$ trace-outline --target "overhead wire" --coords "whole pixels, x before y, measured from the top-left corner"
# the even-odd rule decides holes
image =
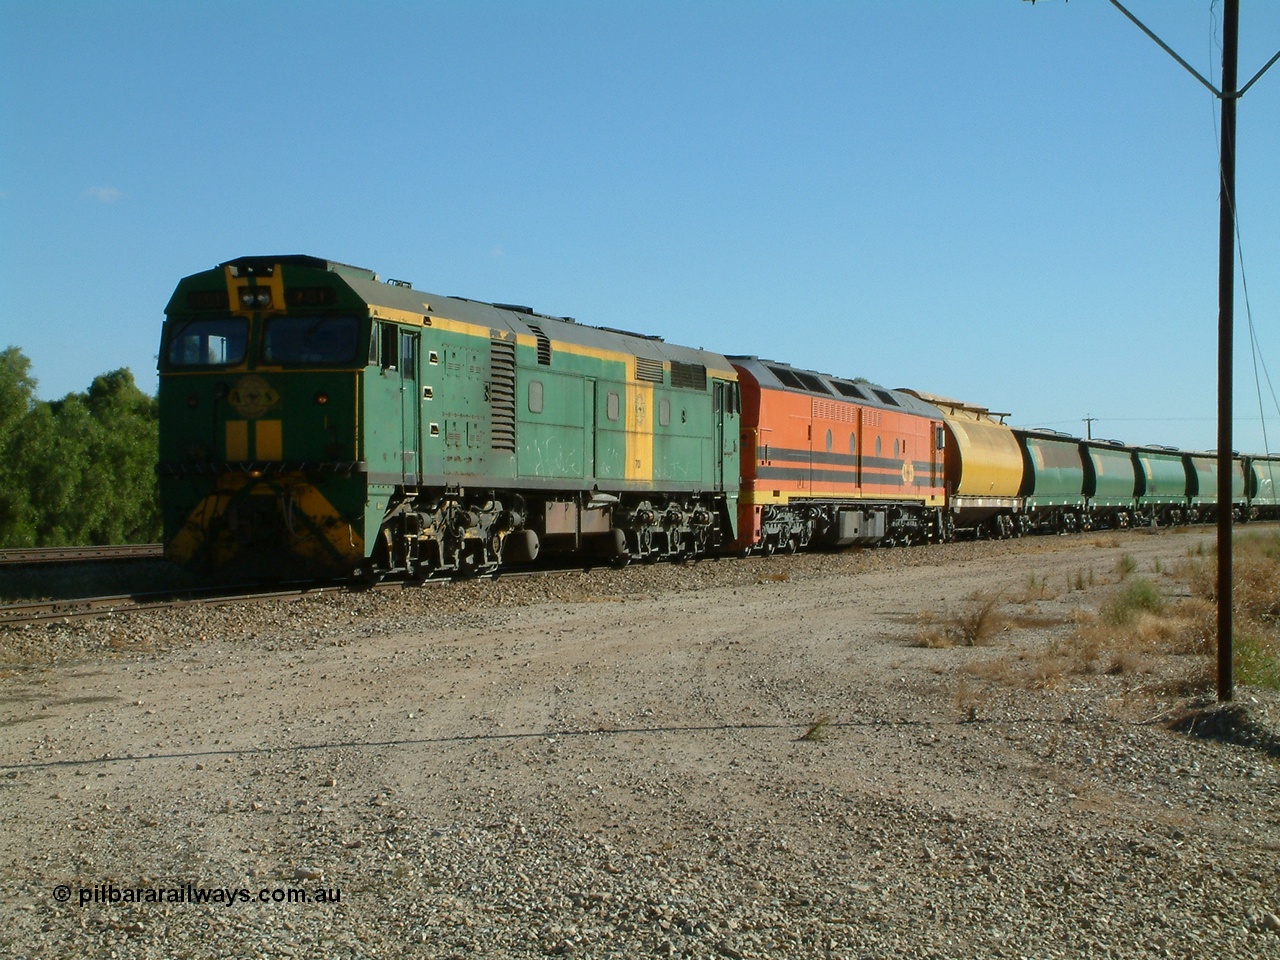
[[[1267,428],[1267,416],[1262,393],[1262,379],[1258,373],[1260,364],[1279,417],[1280,404],[1263,356],[1253,317],[1249,293],[1238,210],[1232,197],[1231,217],[1236,239],[1236,257],[1240,267],[1242,295],[1245,307],[1255,385],[1263,443],[1263,454],[1271,455],[1271,451]],[[1210,18],[1210,79],[1214,80],[1215,53],[1221,55],[1221,39],[1217,29],[1219,21],[1214,9],[1218,6],[1217,0],[1212,0],[1209,8]],[[1217,109],[1210,109],[1215,137],[1214,141],[1218,146],[1219,167],[1221,171],[1222,159],[1220,145],[1219,115]]]

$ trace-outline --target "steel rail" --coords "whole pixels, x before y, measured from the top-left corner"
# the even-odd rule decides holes
[[[0,628],[86,619],[107,616],[116,613],[133,613],[169,609],[202,604],[212,605],[296,598],[350,589],[345,585],[325,584],[282,587],[278,589],[263,589],[257,585],[250,587],[216,587],[200,591],[187,590],[179,592],[145,593],[32,602],[0,606]]]
[[[415,589],[458,582],[457,578],[445,574],[419,579],[390,578],[373,584],[322,582],[292,582],[273,587],[257,584],[225,585],[202,588],[93,597],[35,601],[0,606],[0,629],[43,623],[66,622],[106,616],[177,608],[202,604],[213,605],[297,598],[344,591],[361,592],[371,590]],[[543,573],[582,571],[580,563],[562,566],[502,571],[498,576],[504,579],[518,579]]]
[[[163,556],[163,545],[156,543],[144,544],[25,548],[0,549],[0,566],[23,564],[47,564],[136,559],[157,559]]]

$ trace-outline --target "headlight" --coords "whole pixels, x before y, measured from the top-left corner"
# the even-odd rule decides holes
[[[240,304],[246,309],[265,309],[270,307],[272,302],[271,290],[267,288],[240,287],[239,296]]]

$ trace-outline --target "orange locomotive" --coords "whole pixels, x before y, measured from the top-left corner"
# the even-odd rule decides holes
[[[743,407],[740,425],[741,493],[736,551],[767,554],[811,546],[843,546],[855,544],[907,544],[945,539],[944,424],[936,408],[907,393],[885,389],[865,381],[841,379],[758,358],[729,357],[738,374]]]

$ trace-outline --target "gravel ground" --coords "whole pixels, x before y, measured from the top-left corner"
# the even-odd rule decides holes
[[[1212,539],[1212,532],[1161,531],[610,570],[184,610],[0,632],[0,949],[14,957],[1031,957],[1268,957],[1280,954],[1280,698],[1244,687],[1228,709],[1197,699],[1188,679],[1205,675],[1204,658],[1147,655],[1116,671],[1076,672],[1059,668],[1078,627],[1114,590],[1122,555],[1171,595],[1186,589],[1167,574]],[[969,608],[976,590],[1000,590],[1008,626],[984,646],[925,647],[921,632]]]

